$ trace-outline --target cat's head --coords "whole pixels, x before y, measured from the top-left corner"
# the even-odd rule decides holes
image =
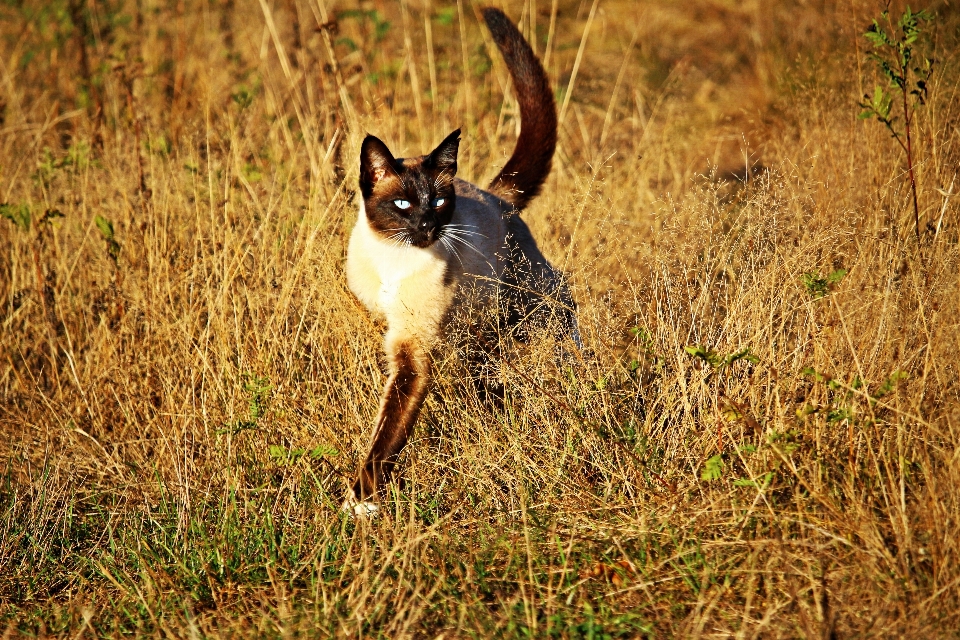
[[[428,247],[437,240],[443,227],[451,221],[456,205],[453,180],[456,174],[460,129],[445,138],[429,155],[397,160],[382,141],[368,134],[361,145],[359,186],[364,200],[366,216],[370,227],[384,238],[422,248]]]

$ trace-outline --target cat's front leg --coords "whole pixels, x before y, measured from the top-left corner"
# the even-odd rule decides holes
[[[410,436],[429,387],[431,361],[429,352],[415,336],[399,336],[388,333],[385,346],[389,363],[389,376],[381,397],[380,407],[375,423],[369,452],[344,506],[345,510],[351,511],[356,515],[369,515],[377,510],[374,500],[379,490],[387,483],[401,452]]]

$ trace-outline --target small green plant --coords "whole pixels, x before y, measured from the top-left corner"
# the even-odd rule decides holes
[[[30,231],[33,220],[33,210],[31,206],[27,204],[18,204],[16,205],[4,203],[0,205],[0,217],[8,219],[16,226],[26,232]],[[63,218],[64,214],[58,209],[46,209],[40,217],[36,219],[36,228],[41,228],[45,225],[50,225],[55,218]]]
[[[152,138],[147,141],[146,146],[147,151],[160,155],[169,155],[172,151],[172,145],[169,139],[165,136],[161,134]]]
[[[634,326],[629,329],[629,333],[636,345],[636,357],[630,358],[625,364],[628,371],[639,378],[648,380],[652,377],[662,375],[665,365],[665,361],[658,353],[652,336],[649,330],[641,326]]]
[[[16,226],[20,228],[24,231],[29,231],[31,224],[31,210],[28,204],[16,204],[4,203],[0,205],[0,217],[10,220]]]
[[[434,16],[433,19],[442,25],[447,26],[452,25],[457,13],[456,5],[438,10]]]
[[[913,12],[908,6],[895,24],[888,11],[882,12],[879,20],[875,19],[864,35],[874,48],[869,57],[874,60],[883,76],[889,81],[888,90],[877,84],[872,95],[864,94],[864,101],[858,104],[861,108],[860,119],[875,118],[886,127],[906,154],[907,166],[915,218],[915,227],[918,243],[920,242],[920,222],[913,145],[913,131],[914,117],[918,106],[925,104],[928,92],[928,82],[934,60],[918,51],[924,31],[923,24],[933,19],[933,14],[924,10]],[[901,116],[903,120],[902,130],[897,121]],[[898,110],[894,106],[895,101],[900,103]]]
[[[391,27],[391,22],[383,18],[381,14],[375,9],[368,10],[354,9],[350,9],[338,13],[337,20],[350,19],[355,19],[361,24],[369,24],[372,29],[372,33],[375,43],[379,43],[385,38]],[[345,40],[349,40],[349,38],[342,38],[337,41],[338,44]],[[353,45],[355,51],[356,45],[351,41],[348,42]]]
[[[730,380],[732,373],[731,365],[738,361],[743,360],[755,364],[759,362],[759,357],[752,353],[748,346],[725,356],[706,346],[684,346],[685,351],[691,356],[702,361],[709,369],[704,381],[721,377],[721,382],[714,386],[720,397],[724,398],[728,405],[727,412],[737,420],[744,420],[752,424],[757,424],[754,418],[745,415],[740,404],[727,396],[725,382]],[[718,455],[709,459],[701,476],[705,480],[714,480],[719,478],[723,462],[722,456]],[[717,429],[718,449],[723,451],[723,441],[722,430]]]
[[[718,454],[706,459],[700,475],[701,479],[708,482],[719,480],[724,476],[727,467],[723,454]],[[779,462],[774,468],[758,475],[754,478],[746,477],[734,478],[733,483],[734,487],[750,487],[760,490],[768,489],[773,481]],[[799,434],[794,431],[783,434],[771,432],[767,437],[767,442],[778,447],[785,455],[789,455],[800,446],[791,441]],[[756,454],[759,450],[758,446],[748,442],[735,447],[740,458]],[[734,463],[737,458],[733,458]],[[736,464],[731,464],[733,468]]]
[[[258,376],[254,373],[245,373],[243,388],[248,396],[248,419],[238,421],[232,425],[217,431],[218,434],[236,434],[245,430],[257,430],[259,420],[263,415],[266,409],[266,399],[273,387],[269,383],[269,378]]]
[[[774,471],[767,471],[759,476],[756,480],[744,477],[735,479],[734,482],[734,486],[741,487],[750,487],[763,490],[769,487],[774,476]]]
[[[244,177],[248,182],[253,183],[260,182],[263,178],[263,174],[260,168],[255,163],[245,163],[242,169],[242,173]]]
[[[109,220],[99,215],[95,216],[95,223],[99,230],[107,246],[107,252],[112,261],[116,264],[118,259],[121,247],[115,238],[113,223]]]
[[[767,442],[771,445],[776,446],[784,455],[788,456],[798,449],[800,445],[797,441],[802,434],[796,429],[790,429],[782,432],[771,432],[767,434]]]
[[[759,363],[759,358],[751,352],[750,348],[746,347],[736,352],[723,356],[714,350],[704,346],[684,346],[684,350],[690,355],[701,360],[708,365],[715,371],[720,371],[728,367],[739,360],[745,360],[754,364]]]
[[[233,101],[238,107],[240,111],[247,109],[253,102],[255,93],[243,85],[240,85],[235,92],[231,93],[230,96]]]
[[[725,465],[722,454],[718,454],[711,457],[705,461],[703,470],[701,473],[701,479],[707,481],[714,481],[720,479],[723,474],[723,470]]]
[[[82,141],[78,141],[70,146],[62,157],[56,157],[48,147],[44,149],[42,159],[37,162],[37,170],[31,177],[44,185],[50,185],[55,175],[63,171],[72,171],[76,173],[96,164],[92,158],[92,151],[90,145]]]
[[[872,393],[871,397],[874,402],[879,399],[891,393],[899,382],[908,378],[910,376],[907,372],[896,370],[879,386],[877,390]]]
[[[837,269],[825,276],[820,275],[820,273],[811,271],[803,274],[801,280],[809,293],[814,300],[825,297],[831,290],[843,280],[847,273],[846,269]]]
[[[255,423],[260,419],[265,411],[266,398],[272,388],[267,377],[260,377],[253,373],[247,373],[243,389],[249,394],[248,408],[249,406],[249,419]]]
[[[867,384],[858,376],[853,376],[847,384],[818,372],[813,367],[806,367],[801,373],[816,382],[824,385],[830,393],[828,401],[823,406],[815,406],[807,405],[797,411],[797,417],[803,418],[814,413],[819,413],[823,415],[827,423],[842,423],[859,424],[861,419],[855,407],[855,399],[859,396],[867,395],[870,406],[875,406],[878,400],[890,394],[901,381],[909,377],[908,373],[897,369],[871,392]],[[862,389],[865,393],[857,393]]]

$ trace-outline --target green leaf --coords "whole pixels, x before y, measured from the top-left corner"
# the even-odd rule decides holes
[[[25,231],[29,231],[31,223],[31,211],[29,205],[25,204],[17,205],[6,203],[0,204],[0,216],[9,220],[18,227],[22,228]]]
[[[722,477],[724,463],[721,453],[710,458],[705,462],[703,470],[701,474],[701,479],[707,481],[714,481]]]
[[[104,239],[107,245],[107,253],[116,264],[121,248],[120,244],[115,239],[114,228],[112,222],[98,214],[95,218],[95,223]]]
[[[336,40],[334,44],[340,44],[345,46],[352,52],[357,51],[359,48],[357,44],[350,38],[346,37],[341,37]]]
[[[751,353],[750,347],[746,347],[737,352],[729,355],[723,361],[723,365],[729,365],[739,360],[746,360],[754,364],[759,363],[759,357]]]
[[[838,284],[845,277],[848,272],[844,269],[837,269],[829,274],[827,277],[828,284]]]
[[[114,240],[114,228],[112,222],[105,218],[99,215],[95,216],[95,223],[104,239],[108,241]]]
[[[325,457],[336,457],[340,453],[333,447],[326,444],[320,444],[315,447],[309,452],[309,456],[313,459],[319,459]]]
[[[813,367],[807,367],[802,370],[802,374],[809,377],[813,377],[816,382],[821,382],[827,379],[826,377],[817,372]]]
[[[684,347],[684,350],[690,355],[700,359],[712,367],[716,367],[720,365],[722,361],[717,352],[704,346],[699,345],[695,347],[689,346]]]
[[[801,280],[811,296],[815,299],[821,298],[827,295],[833,287],[840,283],[847,273],[846,269],[837,269],[830,273],[825,277],[816,272],[809,272],[805,273],[801,276]]]
[[[854,415],[850,409],[846,407],[836,407],[827,413],[826,419],[828,423],[834,423],[848,421],[852,419]]]
[[[773,471],[769,471],[760,476],[759,481],[755,481],[748,478],[739,478],[734,481],[734,485],[740,487],[753,487],[759,489],[764,489],[769,485],[773,475]]]
[[[241,111],[249,107],[252,103],[254,99],[253,93],[245,87],[241,85],[236,92],[231,93],[231,98],[235,104],[237,104]]]
[[[246,163],[241,170],[244,177],[248,182],[253,183],[260,182],[263,178],[263,173],[257,165],[252,163]]]
[[[307,453],[306,449],[302,448],[294,448],[288,449],[280,445],[269,445],[268,452],[271,458],[281,465],[291,464],[297,461]]]
[[[818,299],[826,296],[829,290],[828,282],[816,272],[808,272],[801,275],[801,280],[809,293],[813,299]]]
[[[448,7],[437,11],[437,12],[434,18],[437,22],[443,25],[450,25],[453,23],[456,12],[456,7]]]
[[[880,386],[872,396],[874,399],[878,399],[890,393],[895,387],[898,382],[909,377],[908,372],[897,370],[892,373]]]

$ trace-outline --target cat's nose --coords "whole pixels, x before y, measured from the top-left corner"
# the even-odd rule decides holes
[[[436,225],[433,221],[427,220],[422,220],[418,225],[419,231],[426,234],[428,238],[432,238],[436,230]]]

